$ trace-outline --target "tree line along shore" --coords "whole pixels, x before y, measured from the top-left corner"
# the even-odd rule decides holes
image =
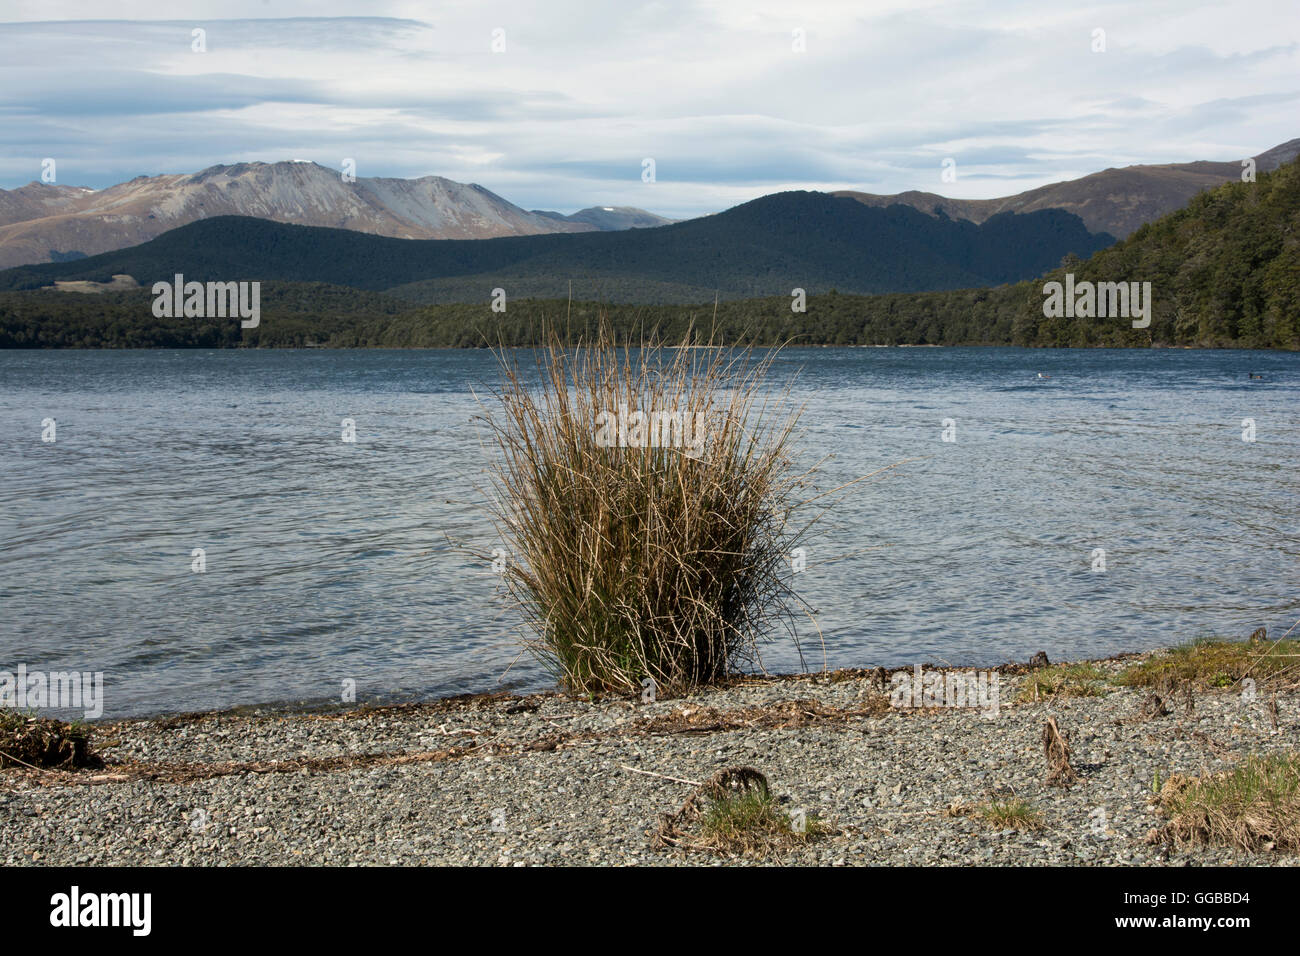
[[[654,333],[669,341],[683,342],[689,331],[699,343],[769,346],[1006,346],[1039,347],[1300,349],[1300,310],[1273,318],[1229,319],[1222,311],[1189,320],[1163,307],[1157,290],[1150,328],[1134,329],[1127,318],[1043,317],[1041,291],[1029,283],[986,289],[871,296],[830,293],[808,296],[806,312],[791,312],[789,297],[738,300],[702,305],[646,305],[530,299],[510,303],[505,313],[493,313],[486,303],[407,307],[380,294],[327,286],[264,282],[262,316],[258,329],[242,329],[238,319],[154,319],[146,291],[83,295],[50,291],[0,293],[0,349],[124,348],[435,348],[534,347],[543,343],[547,327],[557,328],[568,343],[592,337],[603,314],[618,335],[636,340]]]

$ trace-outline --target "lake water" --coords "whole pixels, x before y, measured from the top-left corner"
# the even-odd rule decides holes
[[[104,672],[105,716],[339,700],[343,680],[355,680],[359,701],[417,699],[460,692],[549,687],[543,671],[518,652],[496,573],[464,549],[487,552],[500,544],[482,510],[488,458],[477,398],[496,381],[494,357],[479,351],[310,351],[0,351],[0,670]],[[1167,646],[1203,635],[1244,636],[1261,625],[1278,637],[1300,617],[1300,355],[1282,352],[912,349],[790,349],[778,360],[774,381],[796,378],[807,462],[829,455],[821,480],[825,488],[910,458],[840,497],[796,582],[822,627],[800,629],[809,667],[838,667],[935,663],[991,665],[1044,650],[1055,660]],[[788,673],[801,665],[787,638],[779,636],[764,649],[768,671]],[[356,443],[340,441],[343,418],[356,421]],[[56,442],[41,441],[46,417],[57,420]],[[206,572],[190,570],[195,548],[206,550]],[[955,423],[955,442],[942,441],[945,418]],[[1255,441],[1242,440],[1245,418],[1255,422]]]

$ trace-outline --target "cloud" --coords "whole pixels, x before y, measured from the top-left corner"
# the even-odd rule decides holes
[[[233,0],[181,4],[128,0],[114,6],[123,20],[99,20],[99,2],[11,0],[0,37],[6,56],[0,66],[0,186],[11,188],[37,178],[44,156],[58,158],[60,182],[99,188],[143,174],[192,172],[217,163],[307,157],[334,166],[355,157],[361,176],[436,176],[481,184],[524,207],[570,210],[592,205],[634,205],[675,217],[703,214],[783,188],[860,189],[883,193],[920,189],[961,197],[997,196],[1127,163],[1238,158],[1294,137],[1300,69],[1300,24],[1287,2],[1236,3],[1207,0],[1103,3],[1082,11],[1028,3],[819,0],[780,5],[729,0],[674,0],[614,5],[562,0],[542,5],[514,0],[492,5],[381,0],[357,18],[354,3]],[[957,159],[957,182],[939,179],[944,157]],[[658,181],[641,182],[641,160],[656,159]],[[206,53],[191,50],[195,28],[205,29]],[[1097,28],[1105,29],[1106,52],[1092,50]],[[504,52],[492,52],[495,30],[503,31]]]

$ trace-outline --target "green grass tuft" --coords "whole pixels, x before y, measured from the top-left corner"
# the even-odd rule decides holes
[[[1022,799],[1021,798],[996,799],[980,805],[974,809],[987,823],[1001,829],[1039,830],[1042,826],[1042,815]]]
[[[783,846],[808,842],[828,832],[827,826],[814,814],[805,814],[803,832],[796,831],[791,817],[782,811],[768,793],[748,791],[710,800],[701,820],[700,831],[703,843],[718,851],[761,856],[767,851]]]
[[[1259,680],[1294,676],[1300,668],[1300,641],[1288,640],[1278,642],[1255,640],[1235,642],[1212,638],[1203,638],[1156,654],[1128,668],[1115,679],[1117,683],[1128,686],[1158,687],[1172,683],[1209,688],[1231,687],[1246,676]]]
[[[1018,693],[1018,700],[1029,702],[1050,697],[1086,697],[1101,696],[1108,692],[1109,677],[1093,663],[1082,662],[1051,665],[1034,671],[1025,678]]]

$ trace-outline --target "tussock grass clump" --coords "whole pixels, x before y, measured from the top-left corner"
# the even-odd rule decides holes
[[[636,693],[650,677],[663,697],[676,695],[719,681],[758,658],[757,641],[780,619],[793,631],[789,555],[804,535],[788,523],[808,475],[795,472],[789,446],[799,410],[775,411],[760,389],[775,353],[757,362],[750,351],[707,347],[667,349],[652,342],[637,349],[619,348],[604,324],[594,342],[567,350],[552,329],[536,359],[541,383],[532,387],[503,349],[500,353],[504,384],[498,395],[501,414],[487,416],[501,458],[495,472],[494,516],[515,557],[505,577],[530,632],[525,644],[573,693]],[[636,429],[638,411],[651,419]]]
[[[1294,853],[1300,852],[1300,755],[1289,752],[1262,756],[1250,755],[1232,769],[1200,777],[1175,774],[1166,781],[1157,796],[1158,807],[1170,820],[1161,833],[1180,845],[1220,844],[1251,852],[1274,849]]]
[[[1028,702],[1054,697],[1090,697],[1104,695],[1108,690],[1108,676],[1093,663],[1077,663],[1050,665],[1034,671],[1026,677],[1021,685],[1018,696],[1021,701]]]
[[[977,806],[973,810],[990,825],[1002,829],[1016,829],[1034,831],[1042,828],[1042,815],[1022,799],[1013,797],[1006,799],[995,799]]]
[[[1251,640],[1235,642],[1211,638],[1203,638],[1157,654],[1128,668],[1116,678],[1117,683],[1129,686],[1157,687],[1187,684],[1207,688],[1232,686],[1244,677],[1251,677],[1257,680],[1294,678],[1300,674],[1300,640],[1267,641],[1261,628]]]
[[[0,708],[0,768],[19,766],[42,769],[94,767],[102,765],[102,761],[92,752],[89,732],[85,727],[50,719],[43,719],[8,708]]]

